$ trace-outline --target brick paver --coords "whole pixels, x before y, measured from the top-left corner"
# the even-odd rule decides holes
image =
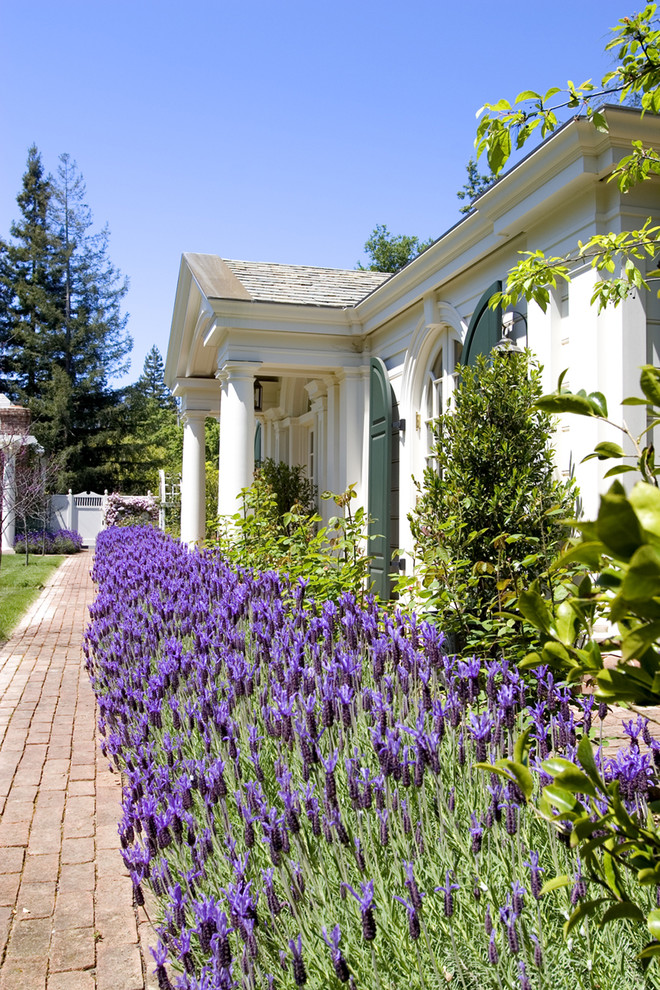
[[[94,589],[89,575],[91,555],[82,554],[68,558],[56,572],[0,654],[0,990],[144,990],[155,985],[148,945],[152,943],[152,929],[143,911],[136,913],[132,903],[132,888],[119,853],[117,829],[121,788],[119,776],[110,771],[97,746],[95,700],[83,663],[81,641]]]

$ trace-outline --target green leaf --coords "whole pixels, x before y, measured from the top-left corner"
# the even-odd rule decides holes
[[[615,457],[622,457],[624,454],[622,447],[616,443],[607,441],[599,443],[594,447],[594,452],[598,458],[598,459],[603,460]]]
[[[613,493],[613,487],[608,493],[602,496],[597,521],[598,535],[607,548],[611,550],[615,555],[624,559],[630,558],[644,541],[640,523],[628,499],[623,495]]]
[[[646,959],[650,959],[660,955],[660,942],[650,942],[636,957],[643,960]]]
[[[571,930],[583,920],[583,918],[591,916],[601,904],[605,903],[608,899],[603,897],[594,900],[581,902],[573,912],[568,920],[563,927],[565,937],[569,934]]]
[[[596,764],[594,756],[592,743],[587,736],[583,736],[578,745],[577,753],[580,764],[589,777],[596,786],[602,789],[604,785],[599,774]]]
[[[653,547],[647,544],[640,547],[633,555],[621,587],[621,593],[625,599],[631,601],[642,600],[652,598],[660,594],[660,553]]]
[[[638,922],[643,922],[645,919],[643,912],[635,905],[631,902],[624,902],[614,904],[607,909],[600,921],[600,926],[602,927],[609,922],[614,920],[629,919]]]
[[[569,393],[551,394],[542,396],[534,403],[534,407],[543,411],[553,414],[570,413],[593,417],[595,414],[590,401],[585,397]]]
[[[654,939],[660,939],[660,909],[656,908],[649,913],[647,917],[647,925],[650,933]]]
[[[660,406],[660,370],[650,365],[647,365],[642,368],[640,379],[640,386],[644,394],[651,403],[656,406]]]
[[[630,493],[629,500],[644,530],[649,533],[660,538],[660,489],[647,482],[638,482]]]
[[[591,116],[591,121],[592,123],[598,131],[607,133],[609,129],[605,116],[597,111],[594,111]]]
[[[533,727],[530,725],[518,736],[514,745],[513,759],[515,764],[523,764],[529,751],[529,738]]]
[[[534,789],[534,781],[531,773],[525,764],[515,762],[510,760],[503,760],[503,764],[506,769],[513,778],[524,796],[526,801],[529,801]]]
[[[567,812],[571,811],[575,808],[577,801],[574,795],[569,791],[563,788],[551,784],[546,786],[543,790],[544,797],[548,799],[551,804],[558,808],[560,812]]]
[[[596,391],[588,394],[588,400],[595,414],[604,418],[607,418],[608,414],[607,400],[604,394],[598,391]]]
[[[569,886],[573,884],[573,878],[566,875],[562,875],[550,879],[543,884],[540,891],[541,896],[554,890]]]
[[[639,659],[645,654],[647,650],[657,642],[660,637],[660,622],[655,622],[637,627],[622,640],[621,649],[623,660]],[[625,672],[625,667],[618,669]],[[638,668],[632,668],[633,671],[638,671]]]
[[[576,794],[583,793],[588,794],[593,797],[597,797],[597,792],[593,784],[586,774],[583,773],[576,768],[572,767],[556,775],[554,781],[555,785],[566,789]]]
[[[518,607],[524,617],[536,627],[549,634],[553,625],[553,619],[545,601],[539,593],[533,590],[526,590],[521,593],[518,599]]]
[[[608,478],[620,474],[637,471],[637,468],[632,465],[620,464],[612,467],[604,474],[603,478]]]

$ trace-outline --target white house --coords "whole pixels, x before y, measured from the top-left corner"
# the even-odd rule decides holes
[[[429,450],[431,420],[445,407],[453,387],[455,365],[493,347],[508,320],[513,338],[530,346],[543,365],[547,391],[553,388],[562,369],[569,368],[566,384],[606,393],[614,417],[622,398],[637,391],[640,365],[660,362],[660,307],[654,292],[637,295],[600,314],[589,304],[596,273],[587,265],[574,269],[573,280],[556,291],[545,314],[533,303],[516,318],[487,309],[488,300],[523,251],[538,248],[557,256],[597,232],[639,229],[650,215],[660,223],[660,180],[645,181],[624,196],[608,178],[634,138],[660,147],[660,124],[657,117],[640,118],[637,110],[608,107],[609,132],[599,132],[584,119],[573,119],[507,173],[475,202],[473,210],[396,275],[227,260],[213,255],[183,254],[165,371],[166,381],[180,399],[185,426],[182,477],[182,540],[193,542],[204,537],[204,419],[220,418],[219,512],[236,512],[238,492],[251,481],[256,455],[303,465],[321,490],[340,491],[355,482],[360,501],[377,521],[375,531],[387,534],[377,545],[376,579],[382,581],[391,547],[411,548],[407,516],[415,502],[414,476],[420,479]],[[575,464],[587,514],[595,511],[603,468],[595,461],[578,464],[610,428],[573,416],[560,424],[556,443],[558,470],[566,474]],[[646,411],[640,406],[626,409],[628,424],[641,431]]]

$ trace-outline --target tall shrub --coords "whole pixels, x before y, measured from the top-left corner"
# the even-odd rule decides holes
[[[531,407],[541,394],[540,368],[528,354],[494,353],[489,358],[479,357],[474,367],[462,367],[450,410],[436,421],[431,463],[426,468],[416,507],[410,519],[418,556],[416,584],[409,586],[418,606],[435,615],[443,630],[452,636],[454,649],[496,652],[504,637],[514,637],[513,624],[497,616],[525,585],[545,571],[568,534],[564,521],[575,513],[576,488],[573,482],[557,480],[551,444],[552,420],[546,413]]]

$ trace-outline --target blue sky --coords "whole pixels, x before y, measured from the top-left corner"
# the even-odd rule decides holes
[[[604,0],[597,5],[556,0],[551,6],[521,2],[453,4],[412,0],[406,4],[336,0],[332,3],[173,0],[4,0],[0,41],[2,153],[0,157],[0,236],[8,237],[30,143],[40,148],[46,169],[55,172],[62,151],[74,157],[87,183],[87,198],[97,226],[110,225],[110,258],[131,281],[125,303],[135,344],[128,382],[140,375],[145,354],[154,343],[165,355],[181,252],[215,253],[228,258],[354,268],[372,228],[383,223],[393,232],[438,237],[459,218],[456,191],[462,187],[475,133],[475,111],[486,101],[514,97],[520,90],[600,77],[611,65],[603,50],[616,20],[639,9]]]

